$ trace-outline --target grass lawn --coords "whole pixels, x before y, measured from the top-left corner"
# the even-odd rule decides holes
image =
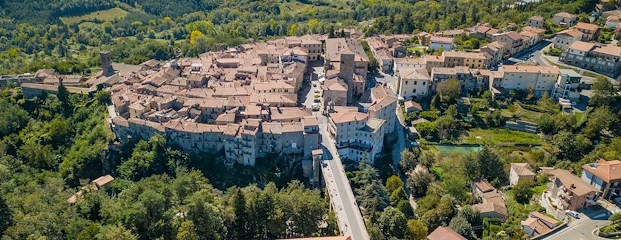
[[[99,11],[80,16],[72,17],[60,17],[64,24],[71,25],[76,24],[87,21],[92,21],[96,20],[103,21],[111,21],[123,18],[129,13],[121,8],[111,8],[113,9]]]
[[[478,145],[486,143],[491,143],[500,146],[530,145],[542,145],[542,138],[535,134],[528,133],[516,131],[505,129],[471,129],[460,137],[460,144]]]
[[[577,122],[577,126],[582,126],[588,120],[588,116],[589,116],[593,109],[594,108],[590,107],[584,112],[576,112],[575,115]]]
[[[518,118],[518,119],[526,121],[535,123],[539,123],[539,122],[541,118],[544,113],[533,111],[526,109],[525,109],[520,106],[516,104],[516,105],[513,106],[513,109]],[[503,117],[511,119],[513,117],[513,113],[509,110],[507,109],[503,109],[501,113]]]

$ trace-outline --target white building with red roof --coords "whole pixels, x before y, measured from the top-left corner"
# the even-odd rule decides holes
[[[584,165],[583,168],[582,179],[594,187],[601,192],[601,196],[607,199],[612,199],[620,197],[621,191],[621,161],[617,160],[607,161],[601,158],[598,162]]]

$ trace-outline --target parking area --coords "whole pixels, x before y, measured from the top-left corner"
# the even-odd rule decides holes
[[[300,90],[300,101],[302,105],[314,111],[319,111],[322,106],[322,86],[319,80],[323,78],[323,67],[321,64],[313,63],[309,63],[308,73],[305,78],[305,82],[303,85],[303,89]]]

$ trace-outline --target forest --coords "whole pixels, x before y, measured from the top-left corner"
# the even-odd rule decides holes
[[[333,235],[338,231],[334,215],[328,211],[328,201],[320,191],[308,189],[302,182],[291,179],[262,177],[261,172],[279,173],[268,165],[264,171],[258,168],[254,184],[208,178],[217,174],[217,167],[204,165],[207,160],[188,155],[167,144],[165,138],[159,137],[116,148],[112,141],[113,137],[106,120],[107,114],[105,105],[109,100],[109,92],[99,92],[93,96],[69,95],[61,84],[58,96],[46,95],[27,100],[18,88],[4,89],[0,94],[0,164],[0,235],[4,239],[257,239]],[[110,174],[116,177],[109,188],[99,191],[87,191],[83,188],[89,181],[105,174]],[[82,188],[83,195],[72,205],[66,200]],[[228,169],[232,178],[244,178],[243,174],[236,174],[236,169]]]
[[[320,33],[325,34],[344,28],[357,28],[368,34],[411,33],[422,31],[432,32],[457,28],[469,27],[479,22],[487,22],[496,27],[503,27],[510,23],[523,23],[529,17],[536,14],[549,17],[560,10],[578,14],[590,13],[595,6],[596,0],[549,0],[523,5],[517,8],[509,8],[507,1],[491,0],[477,0],[473,1],[453,0],[442,2],[431,0],[418,1],[400,0],[381,1],[369,0],[358,1],[316,0],[268,0],[260,1],[244,0],[238,1],[204,0],[162,1],[132,0],[80,1],[72,0],[50,1],[25,1],[6,0],[0,2],[0,74],[10,74],[32,72],[44,67],[56,69],[59,73],[89,73],[98,67],[97,54],[100,49],[111,50],[114,61],[135,64],[151,59],[166,59],[197,55],[206,51],[222,49],[257,40],[264,40],[282,36]]]

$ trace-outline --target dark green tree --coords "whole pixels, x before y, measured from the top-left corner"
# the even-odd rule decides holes
[[[12,211],[6,203],[6,201],[3,196],[0,196],[0,235],[11,225],[13,217],[12,216]]]
[[[402,239],[406,237],[407,231],[407,219],[403,213],[395,208],[389,207],[383,212],[382,212],[377,220],[377,224],[385,238],[393,238]]]
[[[472,225],[464,218],[459,216],[455,216],[450,222],[448,227],[460,235],[465,237],[468,239],[477,239],[475,234],[474,233]]]
[[[534,182],[532,181],[524,180],[526,181],[519,181],[513,188],[514,195],[516,200],[520,203],[528,203],[533,193],[532,192],[532,187],[534,186]]]

